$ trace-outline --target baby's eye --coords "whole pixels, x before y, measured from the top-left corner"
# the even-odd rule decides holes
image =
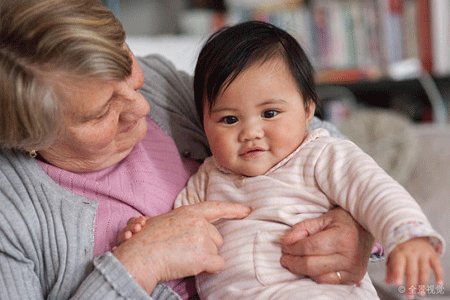
[[[263,118],[272,118],[276,116],[277,114],[278,116],[279,111],[273,110],[267,110],[263,112],[262,115]]]
[[[222,122],[226,124],[233,124],[237,122],[238,122],[238,121],[237,117],[233,116],[227,116],[223,118],[222,117],[221,122]]]

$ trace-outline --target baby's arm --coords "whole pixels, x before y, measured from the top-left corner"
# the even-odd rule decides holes
[[[386,282],[401,285],[405,284],[405,291],[410,298],[417,289],[419,284],[421,289],[427,284],[432,270],[435,274],[436,284],[442,284],[443,278],[442,269],[438,256],[445,249],[445,242],[441,236],[433,230],[429,222],[418,204],[404,188],[396,182],[367,155],[352,143],[338,140],[334,140],[325,147],[315,165],[315,177],[316,181],[329,198],[335,200],[336,204],[351,212],[352,216],[365,228],[371,232],[377,240],[382,242],[388,257],[388,266]],[[435,246],[430,242],[436,242]]]
[[[426,285],[428,284],[432,269],[434,272],[436,285],[443,285],[443,269],[439,257],[434,248],[429,241],[429,237],[421,237],[411,239],[396,246],[389,255],[387,263],[387,273],[385,283],[393,283],[398,286],[405,284],[405,293],[408,298],[414,298],[414,294],[424,295]]]

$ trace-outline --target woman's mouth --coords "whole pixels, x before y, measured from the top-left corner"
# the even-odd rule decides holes
[[[124,132],[129,132],[134,129],[137,125],[138,121],[134,121],[131,125],[124,130]]]

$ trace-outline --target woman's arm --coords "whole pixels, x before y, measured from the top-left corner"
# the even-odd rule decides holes
[[[79,300],[110,299],[131,299],[154,300],[174,299],[176,295],[167,285],[158,285],[149,293],[132,278],[126,269],[118,259],[110,252],[106,253],[94,259],[94,268],[84,280],[71,298]]]
[[[178,296],[167,286],[157,284],[168,280],[190,276],[204,271],[217,272],[223,267],[223,261],[217,254],[217,250],[223,241],[216,229],[210,223],[219,218],[236,218],[245,217],[248,213],[248,209],[236,204],[209,203],[181,209],[147,220],[148,226],[144,226],[142,232],[121,245],[114,251],[114,255],[108,252],[94,259],[94,267],[90,271],[82,265],[72,266],[79,261],[74,252],[85,252],[74,249],[58,249],[53,258],[70,261],[51,264],[52,257],[47,257],[42,249],[21,250],[20,242],[15,245],[11,240],[25,237],[24,233],[10,232],[7,239],[3,234],[0,249],[0,299],[70,299],[85,300],[108,299],[139,299],[152,300],[174,299]],[[2,229],[8,231],[4,223],[0,222]],[[27,243],[29,239],[21,241]],[[33,252],[38,257],[33,257]]]
[[[192,275],[197,271],[208,268],[215,269],[207,262],[196,266],[194,261],[187,266],[183,266],[180,257],[201,257],[203,249],[184,251],[176,250],[187,248],[183,243],[197,238],[205,242],[218,240],[214,232],[215,228],[207,222],[219,217],[242,217],[246,215],[247,208],[234,204],[213,204],[179,210],[151,219],[153,226],[144,228],[145,232],[116,250],[113,255],[109,252],[92,260],[94,232],[93,228],[97,206],[95,201],[74,194],[58,185],[48,177],[34,159],[18,153],[5,153],[0,149],[0,299],[22,300],[51,299],[83,299],[95,300],[112,299],[173,299],[177,297],[166,285],[155,285],[178,274],[185,275]],[[176,232],[172,230],[173,223],[186,231]],[[152,281],[149,275],[153,272],[158,282]],[[142,288],[134,278],[140,280]],[[192,226],[200,229],[191,231]],[[153,257],[154,265],[148,260]],[[152,298],[144,289],[152,293]]]
[[[0,151],[0,275],[0,299],[22,300],[27,299],[88,299],[92,300],[105,299],[106,294],[108,299],[123,299],[125,295],[131,295],[133,299],[152,299],[129,275],[117,259],[109,257],[99,257],[92,261],[93,231],[96,209],[96,202],[76,195],[62,188],[47,176],[35,160],[20,153]]]

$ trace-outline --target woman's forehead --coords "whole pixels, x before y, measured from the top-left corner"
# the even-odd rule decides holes
[[[57,85],[57,93],[60,97],[61,104],[64,113],[74,116],[78,118],[83,118],[94,113],[105,105],[112,96],[116,88],[116,83],[112,81],[108,81],[98,78],[67,78],[58,84]]]

